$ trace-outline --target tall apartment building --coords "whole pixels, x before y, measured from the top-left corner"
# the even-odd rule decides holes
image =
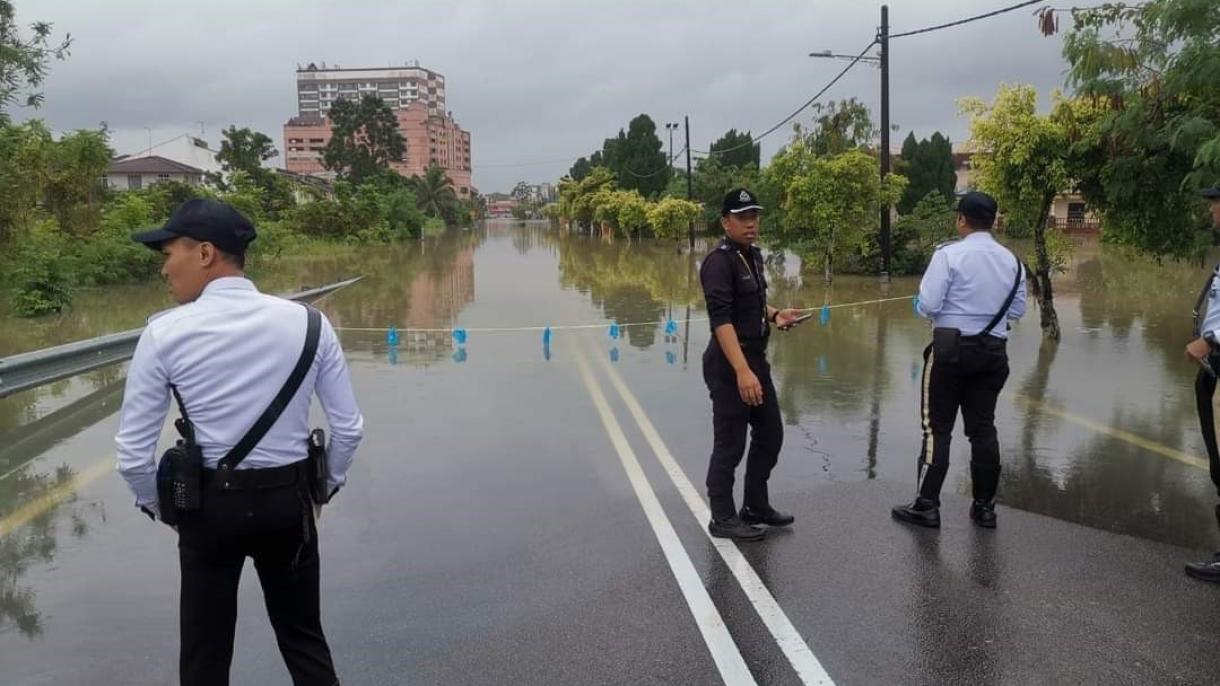
[[[471,165],[470,134],[459,126],[445,106],[445,81],[442,75],[414,64],[402,67],[354,69],[312,64],[297,70],[298,115],[284,125],[284,146],[286,167],[289,171],[307,174],[328,175],[321,162],[321,152],[331,137],[331,127],[327,115],[334,102],[341,98],[358,99],[366,95],[377,95],[394,111],[407,147],[403,162],[391,163],[392,168],[407,176],[422,175],[432,163],[445,169],[460,197],[471,193]]]

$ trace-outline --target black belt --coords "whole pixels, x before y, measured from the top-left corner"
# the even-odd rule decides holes
[[[253,490],[277,488],[293,485],[304,479],[307,460],[303,460],[288,465],[274,468],[222,470],[204,468],[202,475],[203,486],[213,485],[220,490]]]

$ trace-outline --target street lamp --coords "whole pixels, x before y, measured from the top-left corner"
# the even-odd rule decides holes
[[[878,66],[881,71],[880,86],[881,116],[880,175],[883,183],[889,174],[891,165],[890,134],[891,130],[890,113],[889,60],[889,12],[887,4],[881,7],[881,22],[875,42],[879,47],[879,55],[859,57],[834,53],[828,50],[810,53],[809,57],[820,58],[857,60]],[[882,255],[881,275],[883,282],[888,283],[890,278],[891,256],[891,223],[890,208],[888,203],[881,208],[879,241]]]
[[[669,166],[672,167],[673,159],[673,137],[674,131],[679,127],[679,123],[666,123],[665,127],[669,135]]]

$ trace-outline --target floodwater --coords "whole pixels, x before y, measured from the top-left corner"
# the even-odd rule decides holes
[[[324,579],[341,598],[324,603],[344,683],[522,683],[504,675],[505,664],[534,661],[527,674],[537,683],[703,683],[717,674],[689,620],[591,403],[583,366],[605,363],[625,380],[698,490],[710,445],[710,404],[702,387],[700,357],[710,335],[691,257],[670,244],[560,234],[538,223],[497,222],[414,244],[282,260],[255,275],[265,291],[282,292],[363,276],[364,280],[321,301],[348,354],[369,433],[347,489],[323,521]],[[1197,265],[1158,264],[1085,239],[1054,286],[1063,340],[1044,343],[1034,305],[1010,335],[1010,377],[996,412],[1003,462],[1000,535],[1030,513],[1077,525],[1065,537],[1102,529],[1159,552],[1214,548],[1220,540],[1212,510],[1215,500],[1193,406],[1194,367],[1183,358],[1194,297],[1207,272]],[[125,370],[114,366],[0,401],[0,683],[172,683],[174,674],[176,570],[172,534],[137,515],[112,465],[111,443]],[[772,305],[834,308],[789,333],[775,332],[770,353],[786,426],[785,446],[772,481],[776,505],[798,511],[797,533],[830,527],[840,518],[829,511],[815,524],[799,513],[861,491],[881,498],[864,508],[884,519],[888,505],[914,493],[921,355],[931,333],[910,305],[919,280],[840,276],[830,289],[818,277],[802,283],[794,256],[769,264]],[[81,292],[71,312],[31,322],[0,316],[0,356],[135,327],[169,301],[160,283]],[[234,683],[279,683],[284,679],[250,579],[245,580],[239,641]],[[824,659],[836,681],[858,684],[915,672],[914,681],[953,682],[933,659],[896,657],[894,665],[861,667],[847,648]],[[781,653],[737,636],[759,683],[794,683]],[[674,525],[692,547],[703,578],[729,584],[693,521]],[[610,626],[633,614],[670,616],[652,634],[599,636],[590,626]],[[946,492],[968,496],[968,446],[958,424]],[[952,665],[962,683],[1011,683],[1001,661],[988,667]],[[577,604],[589,617],[545,640],[527,638]],[[667,512],[690,519],[659,467],[647,466]],[[746,602],[729,591],[712,591],[724,613]],[[1145,682],[1178,673],[1165,655],[1166,672],[1145,672]],[[1163,572],[1177,584],[1179,559],[1169,557]],[[625,588],[654,587],[629,601]],[[766,632],[752,624],[734,634]]]

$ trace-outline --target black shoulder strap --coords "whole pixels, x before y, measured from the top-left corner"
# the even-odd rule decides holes
[[[183,400],[176,386],[177,385],[170,384],[171,391],[179,409],[180,414],[180,418],[175,420],[174,424],[179,433],[186,445],[191,446],[195,445],[196,440],[193,425],[189,417]]]
[[[219,461],[220,469],[233,469],[248,455],[278,419],[299,388],[315,357],[319,342],[321,325],[321,314],[315,309],[305,304],[307,311],[307,329],[304,347],[294,369],[272,402],[254,424],[226,456]]]
[[[1205,281],[1199,294],[1192,312],[1193,318],[1193,333],[1197,338],[1200,334],[1203,309],[1208,297],[1212,284],[1217,272],[1220,271],[1220,264],[1218,264],[1214,270],[1210,273]]]
[[[992,319],[985,329],[982,330],[979,335],[987,335],[1003,320],[1014,300],[1020,285],[1022,275],[1024,270],[1024,265],[1018,257],[1017,260],[1017,267],[1015,279],[1011,289],[1004,303],[1000,309]]]

